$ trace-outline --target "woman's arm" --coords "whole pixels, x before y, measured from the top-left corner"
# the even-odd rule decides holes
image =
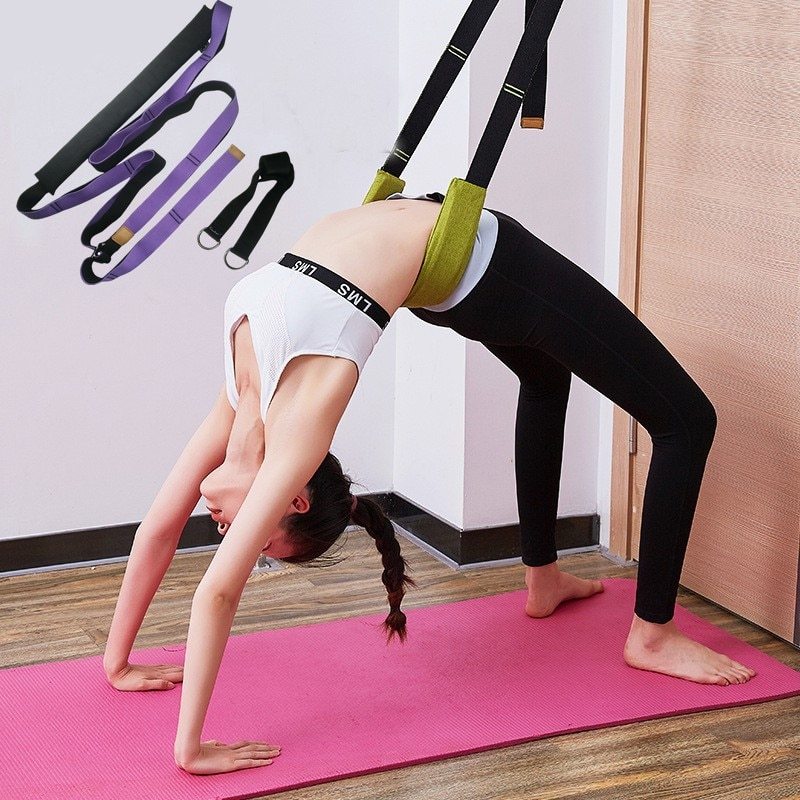
[[[188,633],[184,669],[184,679],[174,751],[176,764],[191,772],[229,771],[257,765],[250,759],[265,752],[266,743],[246,742],[250,749],[237,749],[201,744],[202,728],[232,623],[246,582],[259,555],[286,512],[292,500],[307,485],[326,455],[352,390],[327,395],[327,400],[317,392],[309,392],[300,397],[274,422],[263,462],[247,495],[195,593]]]
[[[201,496],[199,486],[203,479],[224,460],[234,413],[227,400],[224,386],[214,406],[191,438],[157,495],[150,509],[137,530],[123,579],[105,650],[103,663],[108,679],[119,677],[129,669],[128,659],[135,639],[147,610],[174,556],[183,528]],[[140,675],[138,681],[119,681],[119,688],[135,689],[164,688],[165,681],[154,676],[149,681]]]

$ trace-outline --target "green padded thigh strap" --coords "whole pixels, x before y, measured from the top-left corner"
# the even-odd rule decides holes
[[[474,246],[487,189],[458,178],[452,178],[435,224],[429,237],[421,270],[409,295],[403,303],[402,307],[417,307],[435,305],[447,299],[458,284],[469,262]]]
[[[462,277],[471,256],[486,195],[486,188],[453,177],[426,246],[424,260],[416,280],[406,300],[402,303],[402,307],[418,307],[434,305],[444,301],[452,292]],[[362,204],[384,199],[396,192],[402,192],[406,181],[380,168]]]
[[[390,195],[396,192],[401,192],[405,186],[405,181],[398,177],[381,169],[379,169],[373,182],[362,204],[362,205],[377,200],[384,200]]]

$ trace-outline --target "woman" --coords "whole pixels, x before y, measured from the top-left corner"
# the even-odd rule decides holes
[[[443,195],[408,198],[396,193],[388,199],[333,213],[313,225],[283,258],[246,276],[233,287],[225,305],[226,381],[215,406],[187,446],[137,533],[108,639],[104,664],[110,683],[122,690],[166,689],[185,678],[175,748],[176,764],[193,773],[223,772],[271,763],[280,748],[260,742],[200,742],[202,724],[241,592],[259,554],[298,564],[325,554],[352,520],[367,530],[381,553],[391,612],[384,623],[389,636],[404,639],[406,618],[400,608],[406,582],[412,585],[392,525],[375,502],[350,495],[351,481],[328,448],[366,360],[385,325],[414,287]],[[732,684],[748,681],[756,672],[682,635],[672,619],[681,569],[706,460],[715,433],[716,417],[712,403],[676,360],[632,312],[597,281],[502,212],[484,209],[469,265],[450,296],[437,306],[410,309],[417,317],[481,342],[521,379],[516,421],[515,464],[528,616],[547,617],[562,601],[588,597],[602,590],[602,583],[559,572],[554,538],[566,408],[572,371],[634,416],[652,436],[653,452],[642,513],[639,573],[634,614],[623,656],[628,665],[702,683]],[[144,613],[169,564],[180,533],[201,493],[224,537],[194,596],[184,666],[133,666],[127,661]]]

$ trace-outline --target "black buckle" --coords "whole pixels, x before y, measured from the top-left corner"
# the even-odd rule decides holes
[[[87,260],[94,262],[106,264],[110,262],[112,257],[120,247],[120,245],[112,239],[110,239],[100,243],[94,247],[92,255]]]

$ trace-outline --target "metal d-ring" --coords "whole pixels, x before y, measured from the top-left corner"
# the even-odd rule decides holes
[[[200,247],[205,250],[212,250],[219,246],[221,240],[214,240],[204,227],[199,233],[198,232],[197,241]],[[203,233],[206,233],[215,243],[210,247],[205,246],[201,241],[201,237]]]
[[[229,268],[234,269],[240,269],[244,267],[249,263],[249,259],[245,259],[241,265],[237,266],[231,265],[228,261],[228,254],[232,252],[232,248],[229,248],[224,255],[224,259],[225,263]]]

